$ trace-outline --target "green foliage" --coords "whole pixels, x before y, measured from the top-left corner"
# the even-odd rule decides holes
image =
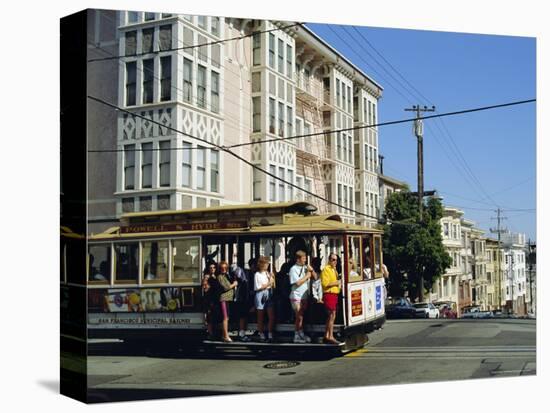
[[[452,261],[445,249],[442,242],[440,220],[443,215],[443,207],[439,199],[431,197],[424,201],[422,221],[420,223],[420,217],[417,197],[407,191],[394,193],[389,196],[385,209],[385,215],[387,222],[384,228],[384,260],[390,273],[389,288],[390,295],[401,296],[407,289],[410,297],[419,297],[420,277],[424,276],[424,289],[430,289],[435,281],[450,267]]]

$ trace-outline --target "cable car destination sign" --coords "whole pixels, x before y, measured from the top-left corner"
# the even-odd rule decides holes
[[[121,227],[121,233],[125,234],[141,233],[156,232],[192,231],[214,230],[237,229],[247,228],[248,226],[247,222],[243,221],[239,221],[235,222],[214,222],[180,223],[145,223],[135,224],[123,227]]]

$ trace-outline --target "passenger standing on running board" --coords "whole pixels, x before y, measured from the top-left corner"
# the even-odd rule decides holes
[[[205,314],[205,320],[207,324],[208,339],[214,339],[214,325],[219,317],[218,305],[219,299],[219,284],[216,276],[217,264],[213,261],[209,261],[205,269],[202,281],[203,299],[204,306],[203,310]]]
[[[321,282],[323,289],[323,301],[328,314],[327,317],[323,342],[330,344],[341,344],[334,338],[333,331],[338,303],[338,296],[340,292],[341,282],[338,278],[338,274],[336,268],[338,256],[332,252],[329,256],[329,262],[324,268],[321,274]]]
[[[253,306],[250,292],[253,291],[251,287],[252,282],[251,278],[254,276],[255,270],[252,274],[238,266],[235,262],[230,267],[230,271],[238,282],[238,285],[235,294],[235,312],[239,319],[239,330],[237,338],[239,341],[246,342],[250,339],[246,336],[246,332],[248,320],[248,316]],[[250,272],[255,265],[254,260],[250,258],[249,262]]]
[[[228,273],[229,264],[225,261],[220,261],[219,266],[219,271],[217,277],[220,287],[220,297],[219,302],[222,318],[222,341],[227,342],[232,342],[228,332],[230,308],[234,300],[235,290],[238,284],[238,282],[233,275]]]
[[[275,320],[274,318],[273,297],[273,293],[272,291],[275,281],[274,275],[268,272],[269,260],[265,257],[260,257],[258,261],[258,266],[257,271],[254,276],[255,300],[255,306],[257,310],[257,322],[260,341],[266,341],[264,330],[264,313],[267,312],[269,318],[268,327],[268,341],[273,342],[273,332]]]
[[[307,308],[309,296],[309,286],[313,271],[312,267],[306,264],[306,253],[300,250],[295,253],[296,263],[290,270],[289,275],[291,289],[289,299],[295,315],[295,328],[294,343],[307,343],[312,342],[310,338],[304,334],[303,325],[304,314]]]

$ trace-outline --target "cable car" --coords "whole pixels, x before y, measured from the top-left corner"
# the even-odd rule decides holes
[[[217,262],[222,260],[249,271],[249,260],[262,256],[268,257],[272,271],[277,272],[285,263],[294,262],[294,254],[299,250],[306,252],[308,263],[317,266],[317,272],[325,266],[330,253],[336,253],[340,258],[337,269],[342,281],[334,332],[342,344],[322,344],[326,315],[322,303],[312,303],[305,314],[304,331],[314,339],[308,344],[293,344],[292,339],[294,331],[293,313],[280,293],[276,302],[275,342],[262,344],[253,340],[246,343],[236,342],[229,345],[250,347],[291,347],[332,346],[344,352],[362,347],[366,342],[368,332],[381,327],[385,321],[384,302],[385,283],[382,273],[382,230],[342,222],[339,215],[317,215],[315,206],[306,202],[233,205],[179,211],[169,210],[122,214],[119,225],[88,238],[86,283],[88,304],[87,324],[88,337],[115,338],[155,338],[170,336],[185,345],[220,345],[216,340],[206,340],[205,309],[201,282],[208,259]],[[255,311],[250,311],[248,329],[253,331],[257,328]],[[282,274],[275,287],[275,292],[280,291],[286,274]]]

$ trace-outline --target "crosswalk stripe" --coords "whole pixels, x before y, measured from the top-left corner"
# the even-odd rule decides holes
[[[370,351],[371,350],[365,349],[367,348],[362,348],[349,353],[343,356],[346,357],[357,357],[361,355]]]

